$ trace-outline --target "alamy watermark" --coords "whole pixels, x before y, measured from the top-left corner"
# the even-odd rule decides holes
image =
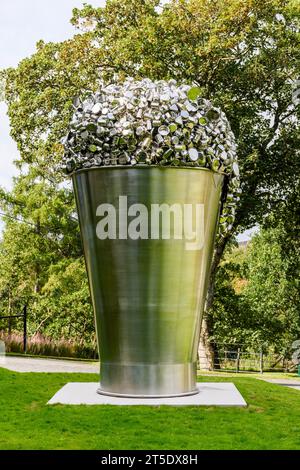
[[[199,250],[203,249],[205,231],[204,222],[204,204],[185,204],[175,203],[171,205],[165,203],[159,204],[152,204],[148,207],[142,203],[136,203],[129,205],[127,195],[119,196],[118,206],[108,203],[104,203],[98,206],[96,212],[96,216],[101,218],[96,226],[96,235],[101,240],[109,239],[113,240],[118,239],[144,240],[149,239],[156,240],[160,239],[165,240],[186,240],[185,245],[185,250]]]

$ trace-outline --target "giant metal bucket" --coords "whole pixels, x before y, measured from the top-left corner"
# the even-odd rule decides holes
[[[90,289],[94,308],[101,366],[101,380],[99,393],[118,396],[147,397],[177,396],[197,393],[196,382],[197,351],[202,316],[209,275],[223,183],[223,176],[207,169],[146,166],[134,167],[116,167],[82,169],[73,175],[73,180]]]

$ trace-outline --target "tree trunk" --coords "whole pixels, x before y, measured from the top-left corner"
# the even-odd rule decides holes
[[[221,240],[215,251],[212,263],[210,276],[203,318],[199,343],[198,354],[200,365],[200,369],[207,370],[219,369],[220,367],[218,351],[217,345],[209,341],[213,331],[213,324],[210,312],[213,304],[215,285],[216,277],[219,265],[229,238],[229,237]]]
[[[210,344],[209,339],[212,335],[213,329],[213,324],[209,312],[212,307],[213,302],[216,277],[220,261],[223,255],[227,243],[231,237],[231,234],[228,237],[221,240],[215,251],[211,269],[211,273],[209,283],[208,290],[204,312],[204,316],[201,330],[198,353],[200,361],[200,367],[209,370],[218,367],[219,363],[218,353],[216,345]],[[256,194],[257,186],[257,179],[251,181],[250,185],[246,189],[247,198],[245,199],[244,203],[238,210],[233,226],[233,232],[240,225],[248,211],[249,200]],[[262,142],[258,150],[262,160],[266,158],[266,149],[275,136],[280,123],[280,116],[282,111],[278,105],[278,107],[275,114],[274,123],[267,138]],[[225,179],[222,193],[221,202],[222,206],[226,199],[229,180]],[[201,362],[201,356],[202,358],[202,365]]]
[[[201,329],[201,333],[200,338],[198,350],[198,357],[201,370],[214,370],[214,358],[215,354],[214,353],[213,346],[209,340],[209,336],[210,336],[206,318],[203,318]]]
[[[11,315],[12,308],[11,305],[11,297],[10,288],[8,291],[8,315]],[[12,326],[11,322],[11,318],[8,318],[8,335],[10,338],[11,334]]]
[[[40,265],[39,261],[36,261],[34,266],[35,274],[35,280],[34,293],[36,294],[40,293],[41,290],[40,277],[41,272]],[[38,218],[36,225],[35,233],[39,236],[40,236],[41,232],[41,228],[40,219]]]

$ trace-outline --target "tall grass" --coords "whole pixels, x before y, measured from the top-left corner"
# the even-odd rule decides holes
[[[27,343],[27,354],[41,356],[68,357],[91,359],[96,359],[98,356],[96,347],[92,344],[79,344],[72,340],[62,338],[58,340],[55,340],[49,337],[44,336],[38,333],[28,338]],[[23,353],[23,335],[16,332],[10,334],[0,331],[0,338],[5,344],[6,352],[19,353]]]

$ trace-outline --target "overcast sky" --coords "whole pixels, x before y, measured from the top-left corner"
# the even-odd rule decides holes
[[[31,55],[35,52],[35,45],[38,40],[42,39],[47,42],[51,41],[56,42],[62,41],[73,36],[75,30],[69,21],[72,15],[72,9],[75,7],[81,7],[84,1],[80,0],[0,0],[0,68],[15,67],[24,58]],[[16,170],[13,164],[18,155],[16,144],[9,136],[9,123],[6,114],[6,106],[0,102],[0,185],[10,189],[12,182],[12,176],[16,175]],[[105,0],[90,0],[86,2],[96,6],[100,6],[105,4]]]
[[[56,42],[62,41],[73,36],[75,30],[69,21],[72,15],[72,9],[75,7],[81,7],[84,2],[77,0],[0,0],[0,68],[15,67],[24,58],[29,56],[35,52],[35,45],[38,40],[42,39],[47,42],[51,41]],[[16,168],[14,167],[13,162],[19,156],[15,142],[10,138],[9,131],[9,122],[6,113],[6,106],[0,102],[0,186],[10,189],[12,185],[12,177],[17,174]],[[106,0],[85,0],[86,2],[95,6],[103,6]],[[248,238],[247,233],[242,239]],[[1,219],[0,217],[0,232],[1,230]]]
[[[72,37],[76,31],[69,21],[72,15],[72,9],[75,7],[82,7],[84,1],[80,0],[0,0],[0,69],[11,67],[16,67],[22,59],[29,56],[35,52],[35,48],[36,42],[42,39],[47,42],[58,42]],[[10,137],[9,122],[6,113],[7,108],[4,103],[0,103],[0,186],[10,189],[12,185],[12,177],[18,174],[13,162],[18,156],[18,152],[16,144]],[[105,0],[86,0],[86,2],[95,6],[101,6],[105,4]],[[0,233],[3,226],[0,219]]]

